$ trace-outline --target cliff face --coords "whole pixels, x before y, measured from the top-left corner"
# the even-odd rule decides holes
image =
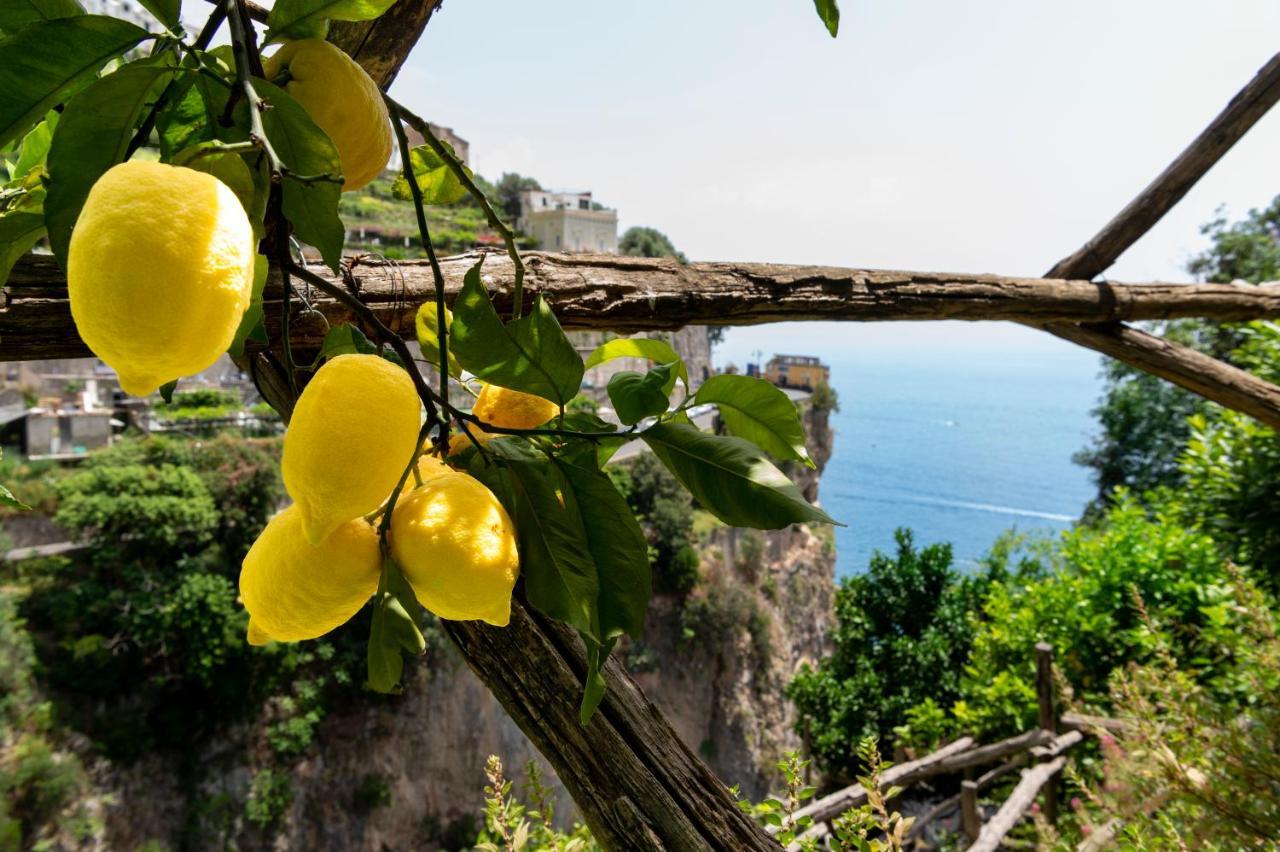
[[[243,730],[194,757],[195,770],[182,774],[173,760],[152,759],[125,769],[98,766],[95,811],[106,826],[99,849],[131,849],[152,840],[171,848],[369,850],[452,847],[451,838],[466,836],[483,807],[485,757],[497,753],[513,778],[530,759],[541,764],[562,818],[573,815],[572,803],[542,759],[473,674],[447,647],[430,666],[418,665],[400,697],[373,697],[323,721],[315,744],[290,773],[291,799],[280,822],[265,833],[247,821],[244,806],[263,747],[261,730]],[[688,597],[656,596],[651,607],[644,641],[619,650],[639,681],[688,745],[703,755],[728,785],[741,784],[744,795],[757,800],[777,784],[776,761],[801,743],[792,730],[793,712],[782,691],[799,663],[825,653],[833,599],[834,551],[829,530],[798,526],[767,533],[721,528],[711,533],[701,553],[702,584]],[[833,443],[823,415],[809,412],[810,450],[820,470],[797,473],[798,483],[812,498]]]

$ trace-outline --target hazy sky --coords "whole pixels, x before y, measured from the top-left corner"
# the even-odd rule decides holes
[[[619,210],[620,226],[657,226],[689,257],[1036,275],[1077,247],[1164,167],[1280,46],[1280,4],[1274,0],[1077,0],[1071,3],[843,0],[841,37],[830,40],[807,0],[650,0],[644,3],[597,0],[447,0],[399,77],[392,92],[431,120],[452,127],[470,141],[474,167],[487,177],[518,170],[556,188],[591,189],[600,201]],[[1184,261],[1203,244],[1197,229],[1221,203],[1236,216],[1280,193],[1280,114],[1266,117],[1182,203],[1107,274],[1118,280],[1185,280]],[[1008,326],[857,326],[857,340],[904,339],[972,345],[1041,339]],[[822,324],[798,329],[815,346],[849,340],[849,326]],[[751,349],[796,336],[795,325],[751,334]],[[727,349],[740,359],[747,338],[734,333]]]

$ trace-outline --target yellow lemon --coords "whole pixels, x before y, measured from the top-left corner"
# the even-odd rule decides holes
[[[419,400],[407,371],[376,355],[348,354],[331,358],[318,370],[297,401],[284,441],[282,470],[285,487],[299,508],[306,538],[316,545],[339,525],[377,510],[394,488],[416,449],[420,417]]]
[[[547,422],[560,411],[555,403],[534,395],[485,383],[471,412],[487,424],[505,428],[523,429],[534,428]]]
[[[392,553],[422,605],[440,617],[456,620],[478,620],[504,627],[510,619],[511,594],[520,568],[514,526],[498,499],[480,482],[462,473],[439,475],[401,499],[395,507],[390,533]]]
[[[455,473],[454,469],[450,467],[443,461],[436,457],[423,454],[419,459],[417,466],[418,474],[424,484],[428,481],[440,475]]]
[[[349,620],[377,590],[381,561],[377,531],[361,518],[341,525],[315,547],[303,535],[301,514],[296,503],[274,517],[256,540],[243,561],[239,594],[250,616],[247,638],[250,644],[261,645],[268,641],[294,642],[321,636]]]
[[[448,446],[448,455],[451,457],[475,445],[468,434],[474,436],[475,442],[483,446],[493,439],[495,435],[465,425],[467,435],[460,431],[451,433]]]
[[[392,134],[387,110],[377,85],[358,64],[336,46],[321,39],[304,39],[287,43],[263,62],[266,79],[278,79],[286,70],[289,78],[284,89],[301,104],[315,122],[333,141],[340,158],[344,176],[343,190],[358,189],[370,183],[386,167],[392,151]]]
[[[75,325],[88,348],[116,371],[123,391],[143,397],[167,382],[208,369],[229,347],[251,297],[256,244],[249,221],[234,192],[213,176],[186,168],[151,162],[129,161],[112,167],[92,187],[73,230],[68,256],[68,295]]]

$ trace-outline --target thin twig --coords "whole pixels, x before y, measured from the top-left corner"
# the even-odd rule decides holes
[[[159,115],[176,93],[180,84],[178,78],[169,82],[150,109],[128,144],[124,158],[127,161],[149,138]],[[211,13],[194,44],[195,50],[205,50],[227,15],[227,7],[218,5]],[[184,46],[179,41],[178,46]]]
[[[259,96],[253,84],[253,77],[263,75],[261,61],[257,51],[256,36],[242,0],[225,0],[232,37],[232,51],[235,62],[237,86],[247,105],[250,125],[249,138],[264,153],[272,183],[279,183],[283,177],[284,166],[266,134],[262,119],[262,112],[268,107]]]
[[[523,284],[525,269],[515,242],[514,233],[498,215],[483,192],[478,187],[465,167],[448,146],[444,145],[432,132],[429,123],[406,108],[384,93],[384,100],[391,111],[420,133],[431,148],[448,166],[458,180],[468,191],[483,211],[491,227],[501,235],[514,269],[513,303],[512,312],[513,320],[521,316],[523,304]]]
[[[432,270],[435,288],[436,320],[438,346],[440,353],[440,397],[448,413],[449,391],[448,387],[449,375],[448,367],[449,355],[445,300],[444,296],[445,286],[444,277],[430,237],[421,190],[413,172],[408,141],[403,126],[399,109],[393,106],[391,110],[391,119],[401,152],[403,172],[413,201],[421,241],[427,254]],[[447,414],[442,422],[438,442],[442,453],[447,453],[449,438],[449,418]]]

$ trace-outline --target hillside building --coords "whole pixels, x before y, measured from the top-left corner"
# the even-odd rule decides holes
[[[828,383],[830,371],[828,366],[823,364],[818,357],[795,355],[776,355],[767,363],[764,373],[764,378],[777,386],[791,388],[812,390],[820,384]]]
[[[617,212],[594,202],[591,192],[569,193],[526,189],[521,195],[521,214],[517,223],[519,230],[537,239],[542,250],[568,252],[617,253]]]

